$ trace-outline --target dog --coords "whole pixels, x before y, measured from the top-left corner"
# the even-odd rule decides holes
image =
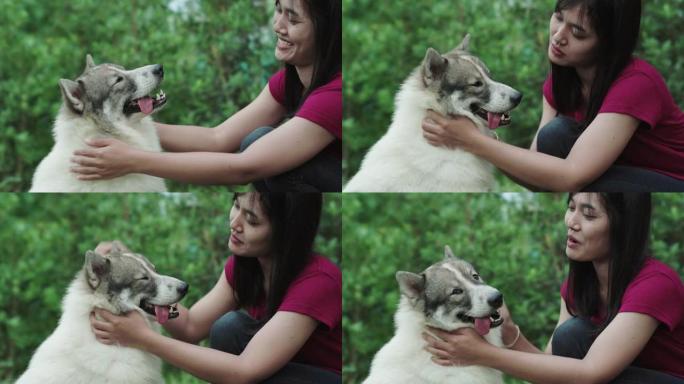
[[[116,138],[136,148],[158,152],[162,150],[155,128],[149,115],[155,112],[165,105],[167,99],[162,89],[154,96],[149,96],[160,84],[163,78],[163,66],[158,64],[144,66],[133,70],[127,70],[116,64],[106,64],[95,65],[91,55],[86,55],[86,69],[75,81],[64,79],[59,81],[63,102],[53,127],[54,147],[38,166],[34,174],[30,192],[165,192],[166,188],[163,179],[143,174],[131,174],[108,180],[79,180],[69,169],[74,165],[70,160],[75,150],[88,148],[84,141],[91,138]]]
[[[138,311],[154,329],[159,330],[159,324],[178,316],[175,304],[183,298],[188,289],[188,284],[175,278],[158,274],[152,264],[143,255],[130,252],[117,241],[106,256],[93,251],[86,252],[84,265],[70,285],[62,303],[63,313],[55,330],[39,347],[33,355],[28,367],[16,384],[78,384],[111,383],[150,384],[164,382],[161,372],[161,359],[139,349],[103,344],[97,341],[91,328],[89,317],[94,308],[103,308],[115,314],[122,314],[132,311]]]
[[[395,110],[392,122],[387,132],[367,153],[358,172],[345,186],[344,192],[464,192],[491,191],[495,186],[492,165],[486,161],[461,149],[449,149],[430,145],[422,136],[421,124],[429,108],[443,115],[459,115],[469,117],[481,132],[494,137],[493,129],[511,122],[509,111],[519,104],[523,94],[508,86],[492,80],[484,63],[468,52],[470,35],[466,36],[452,52],[442,55],[432,48],[428,48],[422,64],[412,72],[403,84],[395,99]]]
[[[503,345],[500,326],[504,321],[497,310],[503,305],[503,295],[496,289],[484,283],[472,266],[465,261],[455,258],[450,248],[446,246],[444,260],[431,266],[420,274],[399,271],[396,275],[401,294],[400,304],[395,315],[396,332],[393,338],[378,351],[372,362],[370,373],[363,384],[503,384],[501,372],[490,368],[475,366],[441,366],[431,361],[431,356],[424,348],[426,344],[421,335],[428,326],[449,331],[471,326],[490,343],[499,347]]]

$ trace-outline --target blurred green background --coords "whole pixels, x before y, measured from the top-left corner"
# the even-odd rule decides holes
[[[10,382],[25,369],[34,350],[53,331],[61,314],[60,303],[68,285],[83,265],[85,252],[92,249],[102,240],[119,239],[133,250],[144,254],[152,261],[160,272],[178,277],[191,284],[189,292],[182,302],[186,306],[192,305],[215,285],[228,256],[228,213],[232,200],[232,194],[211,192],[190,194],[48,195],[0,194],[0,243],[2,247],[0,258],[0,286],[4,287],[0,299],[0,382]],[[340,240],[341,226],[341,195],[327,193],[324,197],[324,210],[315,250],[339,264],[341,260]],[[204,382],[164,363],[166,383],[199,383]]]
[[[556,0],[512,0],[498,1],[464,0],[404,1],[387,3],[370,0],[343,0],[343,29],[344,113],[343,128],[345,137],[343,172],[345,181],[355,174],[366,152],[384,133],[389,126],[393,110],[394,95],[410,72],[421,63],[429,46],[443,53],[456,46],[467,33],[471,33],[470,49],[486,63],[496,80],[508,84],[525,94],[522,102],[512,113],[512,125],[496,130],[501,139],[516,146],[529,147],[538,126],[541,115],[541,88],[549,70],[546,49],[549,35],[548,25]],[[641,41],[637,54],[651,63],[661,72],[680,107],[684,107],[684,41],[681,37],[684,26],[684,0],[653,0],[643,2]],[[522,187],[515,184],[499,173],[497,177],[500,191],[523,191]]]
[[[52,124],[62,101],[58,83],[60,78],[75,79],[85,67],[85,54],[91,53],[96,63],[111,62],[130,68],[156,63],[164,64],[165,77],[162,87],[169,98],[166,107],[154,116],[157,121],[173,124],[183,124],[213,127],[249,103],[265,86],[269,77],[280,67],[274,57],[275,38],[270,25],[274,0],[149,0],[109,1],[87,0],[60,1],[52,0],[0,0],[0,131],[0,191],[25,191],[29,189],[34,169],[52,146]],[[196,190],[202,188],[178,183],[168,183],[170,190],[179,191]]]
[[[450,245],[455,255],[472,263],[484,279],[503,293],[513,318],[530,341],[539,346],[545,346],[557,322],[560,302],[559,288],[567,272],[565,251],[566,229],[564,222],[567,195],[553,194],[510,193],[504,194],[343,194],[343,315],[344,337],[343,341],[344,383],[351,384],[360,383],[366,376],[373,357],[379,348],[391,338],[394,332],[393,319],[400,293],[394,276],[397,270],[419,272],[443,258],[445,245]],[[684,194],[655,194],[650,247],[654,256],[670,265],[680,276],[684,276],[684,234],[680,228],[684,217]],[[519,383],[523,381],[507,378],[507,383]]]

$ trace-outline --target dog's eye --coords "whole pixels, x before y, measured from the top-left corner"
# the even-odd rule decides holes
[[[115,83],[116,84],[123,81],[123,77],[121,76],[117,76]]]
[[[479,87],[483,86],[483,82],[478,80],[478,81],[475,82],[470,85],[474,87]]]
[[[137,280],[142,280],[146,281],[150,279],[149,278],[148,276],[143,276],[141,277]]]
[[[479,275],[475,273],[475,274],[472,275],[473,279],[478,280],[480,280],[480,276]]]
[[[454,288],[451,293],[453,295],[459,295],[463,293],[463,289],[459,288]]]

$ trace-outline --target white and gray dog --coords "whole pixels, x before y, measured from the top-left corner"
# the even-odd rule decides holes
[[[373,145],[365,156],[358,172],[345,186],[344,192],[475,192],[492,190],[494,186],[493,169],[490,163],[461,149],[451,149],[432,146],[422,136],[421,124],[429,108],[443,115],[465,116],[472,120],[482,133],[493,136],[493,129],[510,123],[509,112],[521,102],[522,94],[509,86],[492,80],[489,71],[482,61],[469,52],[469,34],[455,49],[443,55],[429,47],[423,61],[405,81],[395,99],[395,110],[391,125],[385,135]]]
[[[424,348],[426,344],[421,335],[428,326],[449,331],[466,327],[472,327],[490,343],[499,347],[503,345],[500,326],[504,321],[497,311],[503,305],[503,295],[496,289],[486,284],[472,266],[465,261],[455,258],[448,245],[445,249],[445,259],[431,266],[419,274],[399,271],[396,275],[401,293],[399,307],[395,315],[395,336],[378,351],[372,362],[370,373],[364,384],[503,384],[501,372],[490,368],[475,366],[460,367],[456,366],[447,367],[438,365],[431,361],[431,356]]]
[[[166,190],[163,179],[142,174],[130,174],[109,180],[79,180],[69,170],[74,164],[70,162],[75,150],[87,148],[84,140],[94,138],[114,138],[140,149],[159,152],[161,148],[158,136],[150,115],[164,106],[167,100],[164,92],[160,90],[156,95],[151,95],[160,85],[164,74],[162,65],[157,64],[144,66],[133,70],[126,70],[119,65],[106,63],[95,65],[91,56],[87,54],[85,71],[74,81],[65,79],[59,81],[63,102],[53,127],[54,145],[51,151],[39,164],[34,174],[30,192],[162,192]]]
[[[178,316],[175,305],[187,294],[188,284],[173,277],[158,274],[152,264],[143,255],[130,252],[121,243],[115,243],[110,253],[105,256],[91,250],[86,253],[84,266],[77,274],[61,304],[63,313],[55,330],[39,347],[33,355],[27,370],[18,380],[16,384],[81,384],[104,383],[155,384],[164,383],[161,372],[161,362],[159,358],[140,349],[102,344],[96,340],[91,327],[89,317],[94,308],[103,308],[117,315],[138,310],[152,327],[158,330],[158,324]]]

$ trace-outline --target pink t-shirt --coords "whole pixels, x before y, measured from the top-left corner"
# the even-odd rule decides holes
[[[637,130],[617,160],[615,164],[646,168],[684,181],[684,114],[677,105],[659,72],[646,61],[634,58],[618,77],[609,90],[598,113],[617,113],[632,116],[641,122]],[[552,107],[556,108],[552,90],[551,75],[548,76],[543,87],[543,95]],[[568,116],[581,122],[586,112],[586,105]]]
[[[295,116],[308,120],[320,126],[329,132],[336,138],[325,150],[333,153],[340,158],[342,157],[341,147],[342,133],[342,73],[340,72],[329,82],[312,91],[301,105]],[[284,105],[285,93],[285,70],[281,69],[269,79],[269,89],[271,94],[279,104]]]
[[[634,361],[632,365],[664,372],[684,379],[684,286],[680,277],[667,265],[653,258],[648,258],[643,267],[627,287],[623,297],[619,312],[634,312],[648,315],[661,322],[654,334]],[[563,283],[561,289],[561,295],[570,308],[574,308],[574,299],[568,295],[568,283],[567,278]],[[598,324],[604,319],[600,316],[596,315],[591,318],[592,322]]]
[[[342,338],[342,283],[341,270],[333,263],[320,255],[313,255],[310,262],[291,284],[278,310],[306,315],[318,321],[319,325],[291,361],[315,366],[336,372],[341,374],[342,362],[341,348]],[[224,271],[229,285],[234,286],[234,271],[235,259],[233,255],[228,258]],[[258,306],[247,308],[248,314],[259,321],[266,315],[265,301]]]

